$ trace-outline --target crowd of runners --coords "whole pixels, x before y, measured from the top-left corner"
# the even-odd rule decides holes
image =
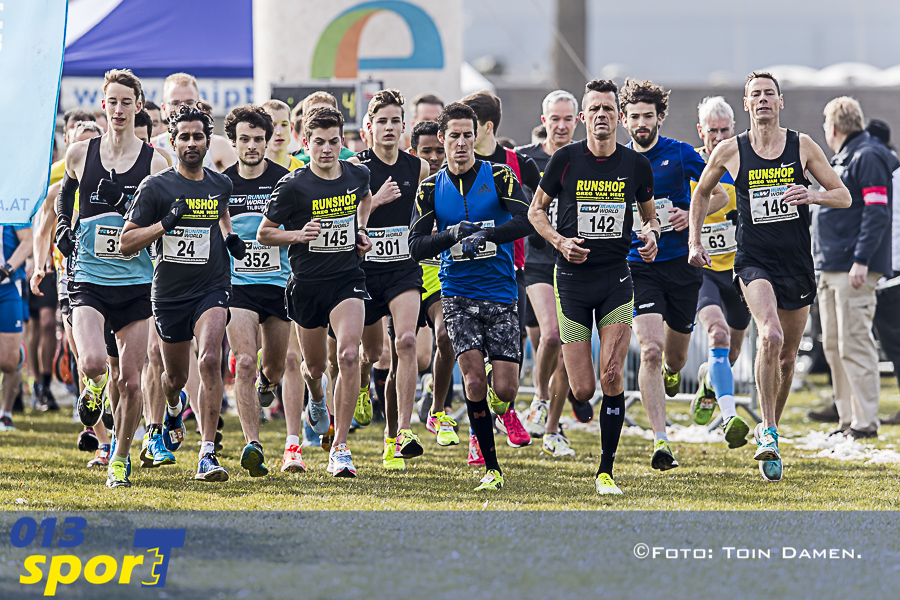
[[[405,469],[408,459],[428,460],[428,445],[455,446],[462,440],[452,406],[454,369],[459,368],[468,424],[468,464],[485,466],[478,490],[499,490],[505,481],[495,446],[497,438],[518,449],[536,442],[553,458],[576,454],[559,423],[568,399],[577,421],[600,423],[600,460],[594,483],[599,494],[622,494],[613,478],[613,465],[625,415],[624,364],[633,332],[640,347],[639,392],[654,434],[649,466],[662,472],[679,466],[666,435],[666,398],[678,394],[695,322],[710,341],[690,413],[697,424],[709,424],[718,406],[728,448],[745,446],[752,426],[737,414],[732,370],[752,318],[760,337],[755,371],[762,422],[755,425],[753,458],[767,482],[782,479],[778,426],[789,392],[801,338],[816,291],[809,226],[811,205],[849,207],[851,195],[811,137],[779,126],[782,93],[774,76],[756,71],[746,79],[743,109],[749,114],[750,130],[735,136],[733,108],[720,97],[705,98],[698,108],[699,149],[659,134],[668,109],[668,92],[649,81],[589,81],[579,97],[560,89],[545,96],[537,142],[511,150],[500,143],[501,102],[484,91],[447,104],[435,95],[419,95],[409,105],[399,90],[381,90],[370,100],[356,153],[345,147],[344,119],[333,96],[317,91],[292,108],[278,100],[237,107],[224,118],[224,137],[213,133],[213,120],[193,77],[182,72],[166,78],[161,106],[145,102],[140,80],[128,70],[110,70],[103,85],[104,131],[91,114],[73,110],[65,119],[66,157],[53,166],[49,196],[31,225],[2,227],[0,285],[0,366],[3,374],[2,429],[10,429],[26,356],[35,406],[47,412],[60,409],[50,390],[53,372],[77,385],[78,446],[95,454],[88,466],[107,467],[106,487],[131,486],[133,444],[143,469],[176,464],[192,427],[201,435],[196,480],[222,482],[230,476],[218,457],[222,442],[223,364],[233,369],[235,404],[245,442],[239,464],[252,477],[266,476],[275,461],[259,442],[260,419],[280,415],[286,428],[280,471],[302,474],[315,447],[327,451],[327,471],[337,477],[357,477],[347,436],[351,429],[384,423],[382,468]],[[535,349],[532,404],[522,415],[515,409],[525,337]],[[615,142],[619,123],[632,139],[626,146]],[[572,141],[578,120],[586,127],[586,140]],[[433,441],[413,431],[414,412]],[[57,343],[57,306],[65,332]]]

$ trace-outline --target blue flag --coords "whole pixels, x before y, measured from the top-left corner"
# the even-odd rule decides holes
[[[0,1],[0,131],[4,132],[0,145],[0,224],[16,224],[27,223],[44,201],[48,186],[64,47],[67,10],[67,0],[44,0],[10,1]]]

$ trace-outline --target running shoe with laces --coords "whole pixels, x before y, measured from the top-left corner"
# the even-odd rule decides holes
[[[541,400],[537,395],[535,395],[525,417],[524,423],[524,427],[529,434],[533,436],[540,436],[544,434],[548,410],[548,401]]]
[[[116,439],[115,435],[110,435],[110,451],[109,455],[111,461],[114,456],[116,448]],[[132,466],[130,456],[130,454],[125,457],[126,469],[126,476],[130,477],[132,470]]]
[[[575,456],[575,451],[570,446],[568,439],[560,432],[558,433],[548,433],[543,435],[542,442],[542,451],[547,454],[553,457],[558,457]]]
[[[305,462],[302,459],[302,452],[300,446],[296,445],[291,445],[284,450],[281,472],[298,473],[304,473],[307,469]]]
[[[436,435],[439,429],[439,425],[438,421],[437,414],[432,414],[429,410],[425,423],[426,423],[426,430],[431,433]],[[438,413],[439,414],[443,413]]]
[[[78,450],[88,452],[95,452],[99,447],[99,442],[93,429],[89,427],[85,427],[79,434],[77,438],[77,446]]]
[[[594,417],[594,412],[593,405],[589,402],[581,402],[576,399],[571,391],[567,395],[571,405],[573,415],[578,422],[585,424],[591,422]]]
[[[749,427],[743,419],[739,416],[734,416],[727,419],[724,424],[725,439],[730,449],[738,448],[747,444],[747,436],[749,432]]]
[[[698,380],[699,384],[698,389],[691,403],[691,412],[695,423],[699,425],[705,425],[709,423],[714,413],[716,405],[716,395],[714,389],[707,383],[708,363],[702,363],[698,370]]]
[[[329,425],[327,432],[321,436],[320,446],[325,452],[330,452],[333,444],[335,435],[335,431],[333,425]]]
[[[675,397],[680,390],[682,377],[680,371],[670,375],[666,369],[665,358],[663,355],[662,368],[662,373],[664,384],[665,392],[668,397]]]
[[[104,391],[101,418],[103,425],[108,431],[112,431],[115,427],[113,411],[111,404],[111,400],[109,396],[109,387],[108,385]]]
[[[352,455],[345,442],[334,446],[330,452],[328,466],[326,470],[331,473],[334,477],[347,478],[353,478],[357,477],[357,473],[352,461]]]
[[[497,416],[495,422],[498,429],[507,435],[507,441],[508,445],[514,448],[518,448],[530,445],[533,442],[530,436],[523,426],[516,410],[512,408],[505,413]]]
[[[167,405],[166,408],[163,422],[162,435],[165,446],[169,451],[174,452],[178,450],[182,444],[186,436],[186,428],[184,424],[183,417],[185,410],[189,403],[189,397],[186,391],[182,390],[179,395],[180,409],[179,413],[175,416],[170,415]]]
[[[395,449],[394,456],[399,458],[408,459],[414,458],[422,455],[424,451],[419,438],[410,429],[402,429],[398,431],[395,443]]]
[[[469,447],[467,459],[467,464],[471,466],[484,466],[485,462],[480,450],[480,446],[476,436],[470,428]]]
[[[503,477],[498,470],[490,469],[480,481],[479,484],[475,489],[475,491],[494,491],[502,489],[504,482]]]
[[[401,470],[405,469],[405,459],[395,456],[396,442],[396,438],[384,438],[383,443],[382,465],[384,469],[395,470]]]
[[[84,385],[84,389],[76,401],[76,406],[80,421],[85,427],[93,427],[101,420],[103,409],[103,401],[104,392],[108,382],[109,376],[109,366],[104,374],[100,384],[94,384],[88,377],[83,377],[82,381]]]
[[[156,434],[147,436],[147,446],[142,446],[141,459],[143,468],[157,467],[169,464],[175,464],[176,460],[174,456],[165,446],[162,434],[158,429]]]
[[[4,415],[5,416],[0,416],[0,431],[14,431],[17,429],[13,425],[12,418],[8,416]]]
[[[762,423],[758,423],[755,429],[754,433],[757,445],[757,449],[754,455],[754,460],[763,461],[777,461],[781,459],[778,447],[778,434],[775,427],[764,428]]]
[[[654,444],[654,450],[652,455],[651,464],[652,468],[656,470],[664,471],[678,467],[679,465],[672,452],[668,440],[657,440]]]
[[[511,403],[501,401],[491,386],[492,378],[492,364],[488,361],[485,365],[485,369],[487,381],[487,401],[491,411],[498,415],[503,415],[508,412],[511,405]]]
[[[95,452],[95,457],[87,463],[87,467],[91,468],[99,466],[106,467],[109,465],[111,452],[111,448],[110,444],[102,444]]]
[[[261,361],[262,349],[259,349],[257,355],[257,375],[255,384],[258,400],[262,407],[269,407],[275,399],[276,395],[276,387],[279,382],[270,382],[265,377],[262,371]]]
[[[218,462],[216,452],[211,452],[203,455],[199,459],[197,472],[194,477],[195,480],[210,482],[223,482],[228,480],[228,473]]]
[[[353,419],[362,427],[368,426],[372,420],[373,410],[370,397],[369,386],[364,387],[366,388],[360,388],[356,406],[353,415]]]
[[[454,418],[444,412],[440,412],[435,415],[429,415],[435,418],[437,427],[436,438],[438,445],[443,446],[452,446],[460,444],[458,433],[456,431],[457,423]]]
[[[618,487],[610,475],[606,473],[600,473],[596,479],[596,489],[599,495],[621,495],[624,493]]]
[[[320,402],[316,402],[310,397],[307,403],[306,410],[306,420],[309,426],[316,435],[323,435],[327,433],[330,425],[330,414],[324,396]]]
[[[106,483],[106,488],[131,487],[131,483],[127,471],[127,467],[125,461],[114,460],[109,462],[107,469],[108,477]]]
[[[254,478],[268,475],[268,468],[265,464],[265,459],[262,447],[259,442],[249,442],[243,449],[240,462],[241,467],[245,469],[249,472],[250,476]]]

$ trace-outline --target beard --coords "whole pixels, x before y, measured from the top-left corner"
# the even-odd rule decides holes
[[[186,151],[182,153],[178,152],[178,158],[179,162],[183,163],[186,167],[195,168],[202,166],[206,152],[200,149],[195,155],[189,155]]]
[[[648,135],[639,139],[636,132],[631,134],[631,136],[634,142],[643,148],[647,148],[651,146],[654,141],[657,137],[658,133],[658,125],[650,129]]]
[[[264,155],[260,154],[256,158],[251,158],[241,157],[240,162],[246,166],[251,167],[259,165],[264,159]]]

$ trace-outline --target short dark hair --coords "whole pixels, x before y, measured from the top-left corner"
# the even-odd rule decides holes
[[[134,119],[134,127],[148,127],[148,135],[152,133],[153,128],[152,119],[146,109],[142,109],[142,110],[136,113]]]
[[[777,93],[781,96],[780,86],[777,80],[771,73],[764,71],[754,71],[748,75],[745,82],[744,94],[746,98],[748,89],[750,84],[753,80],[763,78],[771,80],[775,85]]]
[[[226,135],[230,141],[236,141],[236,128],[239,123],[244,122],[248,123],[253,127],[265,130],[265,138],[267,142],[271,139],[274,131],[274,126],[272,118],[263,107],[250,104],[236,107],[230,111],[224,122],[224,128]]]
[[[450,121],[460,119],[468,119],[472,120],[474,129],[477,130],[478,123],[478,119],[474,110],[469,106],[461,102],[453,102],[445,107],[440,114],[437,121],[440,134],[445,133]]]
[[[412,132],[410,140],[410,146],[414,151],[418,152],[418,143],[421,137],[432,135],[437,136],[439,128],[438,123],[434,121],[424,121],[417,123]]]
[[[213,120],[212,116],[203,111],[193,107],[189,107],[185,105],[181,105],[176,113],[170,116],[168,131],[173,147],[174,145],[174,139],[177,132],[177,125],[181,122],[191,122],[198,121],[203,124],[203,131],[208,141],[211,138],[213,126]]]
[[[400,91],[395,89],[385,89],[379,91],[374,94],[368,105],[367,113],[371,122],[374,118],[375,114],[384,107],[392,105],[400,107],[402,120],[404,113],[403,105],[406,101]]]
[[[545,140],[547,137],[546,127],[542,124],[536,126],[532,129],[531,136],[538,139]]]
[[[495,139],[499,145],[505,148],[510,149],[514,149],[516,146],[516,142],[512,138],[506,137],[499,137]]]
[[[153,102],[148,100],[143,103],[143,106],[145,110],[157,110],[157,111],[161,110],[159,106]]]
[[[592,79],[585,84],[585,88],[582,100],[582,108],[584,108],[584,99],[589,92],[608,93],[613,93],[616,101],[616,107],[619,108],[619,98],[618,87],[612,80],[598,79]]]
[[[460,102],[472,108],[476,115],[478,123],[482,123],[493,122],[494,135],[499,129],[501,117],[501,102],[499,98],[487,90],[483,90],[464,97]]]
[[[439,105],[442,109],[446,105],[441,98],[434,94],[430,93],[423,93],[415,96],[411,102],[411,106],[413,107],[414,115],[418,105],[423,104]]]
[[[63,114],[63,118],[64,126],[67,128],[70,122],[75,121],[89,121],[96,122],[96,117],[90,112],[80,109],[71,109]]]
[[[629,104],[643,103],[654,104],[658,115],[665,116],[667,109],[669,92],[647,80],[642,81],[626,78],[624,87],[621,92],[621,105],[623,110]]]
[[[337,126],[343,136],[344,119],[341,112],[335,108],[329,107],[317,107],[310,110],[304,117],[304,136],[309,139],[314,129],[329,129]]]

